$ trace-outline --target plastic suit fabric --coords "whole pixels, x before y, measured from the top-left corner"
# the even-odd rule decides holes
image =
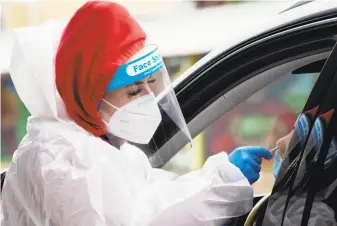
[[[11,67],[11,75],[19,95],[31,114],[27,124],[27,134],[23,139],[13,157],[13,162],[7,173],[2,195],[2,209],[3,213],[1,225],[10,226],[104,226],[119,225],[123,226],[168,225],[221,225],[231,218],[243,215],[251,209],[253,201],[253,189],[240,170],[229,162],[226,153],[221,153],[209,158],[200,170],[181,176],[159,169],[153,169],[144,153],[130,144],[125,144],[118,150],[106,142],[86,131],[67,116],[64,105],[55,88],[53,58],[63,26],[55,22],[50,22],[36,28],[28,28],[17,32]]]

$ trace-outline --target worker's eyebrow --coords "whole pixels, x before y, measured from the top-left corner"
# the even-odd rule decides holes
[[[126,86],[127,87],[134,85],[139,85],[144,84],[144,81],[140,81],[142,80],[138,81],[137,81],[133,83]],[[148,77],[150,78],[147,79],[147,81],[150,81],[152,79],[156,79],[152,77],[154,76],[152,75]]]
[[[140,85],[145,83],[142,81],[137,81],[133,83],[126,86],[127,87],[129,87],[133,85]]]

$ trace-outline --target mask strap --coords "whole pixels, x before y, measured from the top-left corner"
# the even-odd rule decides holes
[[[103,98],[102,101],[103,101],[111,107],[117,109],[115,110],[119,110],[119,108],[110,103],[106,100]],[[106,122],[103,118],[101,118],[102,122],[107,125],[110,123]],[[99,106],[99,110],[101,108],[102,102],[100,102]],[[104,114],[107,115],[104,111],[100,111]]]
[[[117,110],[117,111],[121,111],[123,109],[118,107],[117,107],[112,104],[103,98],[102,100],[111,107]],[[156,98],[153,92],[150,93],[144,96],[132,101],[133,102],[140,99],[140,98],[144,98],[145,96],[150,95],[154,97],[155,98]],[[135,112],[133,112],[125,109],[125,111],[131,114],[135,114],[138,115],[141,113]],[[101,106],[102,101],[100,104]],[[129,104],[132,102],[127,103]],[[156,102],[156,99],[155,100]]]
[[[103,98],[102,100],[111,107],[117,110],[119,110],[121,109],[117,107],[112,104]]]
[[[104,99],[102,99],[103,101],[111,107],[117,110],[118,111],[119,111],[121,110],[122,109],[115,106],[106,100]],[[138,116],[138,113],[130,112],[132,111],[126,111],[129,113],[133,114],[137,114]],[[106,122],[102,119],[103,122],[107,124],[109,123]]]

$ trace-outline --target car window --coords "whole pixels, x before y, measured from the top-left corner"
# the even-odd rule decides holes
[[[258,91],[253,95],[239,104],[210,125],[204,131],[194,138],[194,146],[192,150],[187,146],[173,157],[164,167],[164,168],[179,174],[183,174],[191,171],[200,168],[208,157],[219,152],[224,151],[230,154],[236,147],[250,145],[260,145],[270,149],[274,147],[277,141],[282,137],[281,142],[286,142],[287,136],[292,130],[297,118],[298,114],[300,114],[317,79],[319,74],[316,70],[298,70],[286,74]],[[270,192],[274,183],[274,179],[272,171],[273,165],[273,160],[269,161],[263,161],[260,179],[254,185],[254,193],[260,193]]]
[[[337,81],[335,64],[337,56],[337,47],[335,46],[330,54],[329,58],[326,62],[301,114],[298,118],[291,140],[284,155],[280,170],[266,209],[264,215],[263,224],[257,222],[257,225],[270,225],[280,221],[282,225],[337,225],[335,218],[336,205],[334,204],[336,200],[336,146],[337,118],[335,111],[336,107]]]

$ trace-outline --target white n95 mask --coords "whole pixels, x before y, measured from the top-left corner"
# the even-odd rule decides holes
[[[126,140],[132,142],[140,144],[148,144],[158,127],[162,119],[162,117],[155,97],[153,93],[151,93],[138,98],[120,108],[116,107],[107,101],[103,99],[103,101],[109,105],[117,110],[112,116],[107,124],[107,131],[114,135],[118,137]]]

